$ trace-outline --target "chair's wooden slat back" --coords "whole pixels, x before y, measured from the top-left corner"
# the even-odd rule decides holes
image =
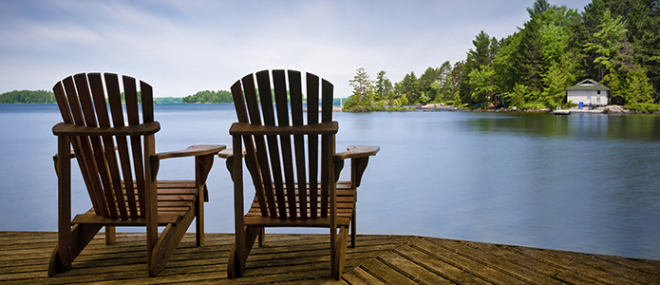
[[[328,174],[333,170],[330,167],[332,156],[335,152],[334,146],[335,144],[334,139],[334,135],[330,136],[324,134],[321,138],[321,173]],[[321,117],[323,123],[332,121],[333,97],[333,86],[325,80],[322,80],[321,93],[323,100],[321,104],[322,108],[321,113],[322,111]],[[322,175],[321,180],[321,216],[326,218],[328,211],[329,199],[330,191],[329,187],[331,182],[335,181],[334,175]],[[330,100],[325,100],[326,96],[330,98]]]
[[[310,206],[310,216],[316,217],[318,212],[318,204],[319,200],[318,193],[318,163],[319,151],[318,147],[319,141],[318,136],[308,136],[309,144],[308,150],[309,154],[309,176],[310,198],[311,203]],[[307,88],[307,99],[308,125],[317,125],[319,121],[319,89],[318,78],[312,74],[307,74],[306,82]]]
[[[333,180],[329,179],[328,166],[323,166],[319,172],[319,156],[322,156],[321,162],[327,164],[335,150],[324,146],[319,153],[319,135],[253,135],[243,137],[246,150],[246,163],[251,172],[262,216],[292,220],[328,217],[329,185]],[[322,122],[332,121],[332,84],[322,79],[321,94],[319,90],[319,78],[312,74],[306,73],[304,90],[301,72],[290,70],[265,70],[246,76],[231,87],[239,122],[268,126],[292,126],[315,125],[319,123],[319,102],[322,97]],[[307,98],[307,123],[303,111],[305,94]],[[318,192],[319,173],[323,184],[320,198]],[[334,136],[325,136],[320,140],[334,140]]]
[[[71,141],[75,153],[96,214],[110,219],[131,219],[144,218],[146,213],[142,210],[145,204],[145,181],[143,147],[141,142],[142,136],[131,136],[129,145],[127,136],[74,136]],[[125,117],[130,125],[140,124],[140,113],[135,79],[127,76],[122,77],[124,94],[126,105],[126,114],[122,105],[120,83],[117,74],[81,73],[64,79],[53,88],[64,122],[87,127],[118,127],[125,126]],[[142,100],[143,123],[153,122],[153,95],[151,86],[140,81]],[[110,109],[108,114],[108,104]]]

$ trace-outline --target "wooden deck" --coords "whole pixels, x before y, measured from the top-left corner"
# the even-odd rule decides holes
[[[442,239],[410,236],[358,236],[357,248],[348,250],[343,278],[339,281],[330,280],[329,247],[327,235],[267,235],[266,247],[254,249],[248,261],[246,276],[233,280],[226,280],[226,265],[233,238],[232,234],[207,234],[205,246],[194,247],[194,235],[188,234],[180,245],[166,269],[154,278],[147,277],[145,241],[144,234],[126,233],[118,234],[116,245],[104,246],[103,234],[98,235],[73,264],[74,268],[68,272],[48,279],[47,269],[49,258],[57,238],[56,232],[0,232],[0,284],[74,284],[78,283],[131,284],[175,283],[240,284],[284,283],[289,284],[580,284],[660,284],[660,261],[631,259],[616,257]]]

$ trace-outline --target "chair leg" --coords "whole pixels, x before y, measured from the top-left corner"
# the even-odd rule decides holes
[[[242,274],[240,268],[244,268],[244,266],[240,264],[240,260],[236,253],[237,253],[236,244],[234,244],[230,252],[229,257],[227,268],[227,278],[229,279],[233,279],[241,276]],[[242,250],[238,250],[239,253]]]
[[[261,228],[261,229],[258,236],[258,245],[260,248],[264,246],[265,240],[265,228]]]
[[[191,224],[194,217],[195,217],[194,213],[191,211],[181,219],[177,225],[169,224],[166,227],[159,236],[153,247],[146,250],[152,250],[151,258],[148,262],[148,268],[149,276],[153,277],[163,270],[173,254],[176,248],[182,239]]]
[[[339,235],[338,235],[335,249],[334,260],[332,260],[333,264],[332,268],[334,269],[332,273],[335,280],[340,280],[345,262],[345,257],[347,249],[348,229],[345,227],[340,227]]]
[[[75,224],[71,230],[71,235],[70,244],[62,245],[69,250],[68,254],[69,258],[66,261],[60,252],[61,248],[59,242],[56,246],[51,256],[48,271],[48,276],[54,276],[55,274],[65,272],[69,270],[73,261],[100,230],[103,227],[99,225],[85,225]]]
[[[237,243],[235,243],[230,252],[227,269],[228,279],[231,279],[242,276],[245,272],[246,268],[246,261],[257,238],[259,236],[264,232],[264,227],[256,227],[246,226],[245,229],[245,243],[244,241],[245,248],[241,250],[242,249],[237,249]],[[243,253],[243,258],[239,257],[238,253]]]
[[[105,237],[106,245],[111,245],[115,243],[116,241],[116,228],[113,226],[106,226],[105,229]]]
[[[197,246],[201,246],[204,242],[204,200],[201,196],[205,195],[200,193],[200,197],[198,197],[197,196],[195,208],[196,207],[195,211],[196,217],[196,244]]]
[[[356,244],[356,212],[355,205],[354,205],[351,223],[351,248],[355,248]]]

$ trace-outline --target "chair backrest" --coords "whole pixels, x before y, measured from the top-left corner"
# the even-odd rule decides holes
[[[330,191],[335,179],[330,179],[329,163],[334,153],[334,135],[255,135],[243,137],[246,153],[246,164],[251,173],[262,216],[287,220],[310,219],[328,216],[328,207]],[[247,75],[231,87],[239,123],[254,125],[286,127],[290,126],[319,125],[319,106],[321,106],[321,123],[332,122],[333,94],[332,84],[310,73],[305,75],[304,90],[301,72],[291,70],[272,70],[272,74],[267,70]],[[303,101],[306,96],[307,115],[305,121]],[[298,190],[298,202],[294,190]],[[319,178],[321,187],[320,192],[318,186]],[[319,136],[322,140],[319,148]]]
[[[95,213],[106,218],[126,220],[146,217],[146,210],[143,209],[148,202],[145,198],[145,157],[154,152],[153,147],[144,147],[142,143],[143,136],[130,135],[119,135],[115,136],[76,136],[70,140],[87,188]],[[152,86],[140,80],[138,92],[136,80],[128,76],[122,76],[123,93],[117,74],[81,73],[66,78],[53,87],[55,97],[65,123],[87,127],[110,128],[125,127],[127,122],[129,126],[140,124],[140,116],[144,124],[154,122]],[[125,102],[125,113],[122,105],[122,98]],[[110,110],[111,118],[108,112],[108,104]],[[141,95],[141,102],[137,101]]]

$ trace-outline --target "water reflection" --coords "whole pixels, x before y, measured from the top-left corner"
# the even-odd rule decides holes
[[[640,115],[627,116],[574,114],[567,116],[519,113],[459,113],[407,112],[403,113],[334,114],[340,126],[337,142],[338,149],[354,144],[381,145],[381,152],[371,159],[361,187],[358,203],[358,231],[363,234],[411,234],[644,258],[660,259],[660,245],[656,242],[660,232],[660,183],[656,173],[660,166],[660,117]],[[56,140],[49,129],[60,119],[55,105],[33,106],[0,105],[0,197],[0,215],[8,218],[0,220],[0,230],[56,230],[56,178],[52,166],[52,157],[56,149]],[[236,118],[231,105],[195,105],[175,106],[157,105],[155,117],[163,127],[157,135],[157,150],[164,151],[181,149],[196,143],[231,143],[227,129]],[[208,179],[211,201],[205,206],[207,232],[233,232],[233,192],[228,173],[222,161],[218,159]],[[192,173],[189,160],[177,159],[162,164],[159,175],[173,179],[188,178]],[[73,173],[74,205],[78,213],[86,210],[90,204],[79,175]]]

